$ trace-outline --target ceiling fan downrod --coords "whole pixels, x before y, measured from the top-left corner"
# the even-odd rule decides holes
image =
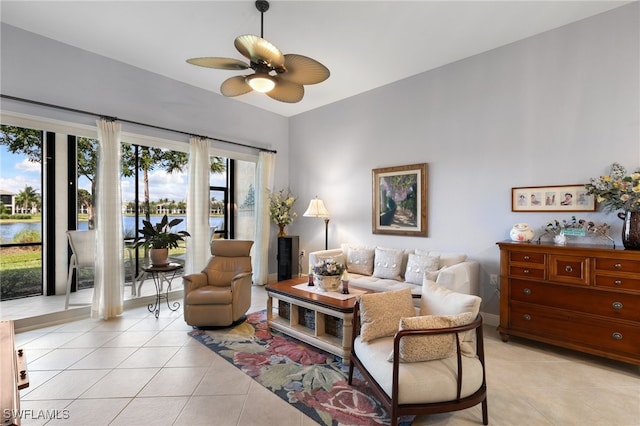
[[[269,8],[269,2],[265,0],[258,0],[254,3],[257,9],[261,14],[261,29],[260,38],[264,38],[263,32],[264,14]]]

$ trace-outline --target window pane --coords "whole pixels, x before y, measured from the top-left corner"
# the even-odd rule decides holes
[[[254,240],[255,232],[255,175],[256,163],[237,160],[235,170],[236,174],[235,199],[237,200],[236,219],[236,239],[243,239]]]
[[[42,195],[41,191],[42,173],[42,131],[6,126],[0,126],[0,283],[0,299],[3,300],[43,294],[42,263]]]

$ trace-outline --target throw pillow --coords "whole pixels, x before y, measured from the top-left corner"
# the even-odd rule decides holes
[[[347,252],[347,270],[350,272],[365,275],[372,275],[373,269],[374,249],[363,247],[353,247],[349,246]]]
[[[418,362],[435,360],[449,357],[456,354],[456,342],[455,333],[437,335],[408,336],[401,339],[399,347],[399,354],[400,362]],[[432,316],[432,315],[403,318],[400,321],[400,330],[437,329],[459,326],[471,323],[475,317],[470,311],[459,315],[439,316]],[[387,358],[388,361],[393,362],[393,350]],[[461,338],[461,349],[462,351],[462,335]]]
[[[463,262],[467,259],[467,255],[463,253],[443,253],[436,251],[429,251],[417,249],[416,248],[415,253],[421,255],[436,256],[440,257],[440,267],[448,267]]]
[[[455,315],[467,312],[471,312],[474,320],[479,312],[482,299],[478,296],[455,292],[431,282],[425,278],[422,287],[420,306],[420,315]],[[474,345],[475,331],[472,330],[464,334],[463,339],[465,343],[463,350],[463,354],[472,356],[475,355]]]
[[[422,284],[425,272],[431,272],[439,270],[439,257],[429,256],[422,256],[414,254],[410,254],[408,257],[408,261],[405,276],[406,282],[417,284]]]
[[[394,279],[392,280],[402,281],[401,272],[403,254],[402,250],[386,249],[375,247],[374,265],[373,276],[379,278]]]
[[[372,293],[362,294],[360,298],[360,318],[361,326],[360,333],[362,341],[365,342],[381,337],[392,336],[398,331],[399,322],[401,318],[414,316],[415,312],[410,288],[403,288],[405,289],[378,293]]]

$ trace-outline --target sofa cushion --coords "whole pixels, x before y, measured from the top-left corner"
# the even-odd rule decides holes
[[[353,246],[348,246],[347,251],[347,270],[354,273],[366,275],[372,275],[374,264],[374,255],[375,251],[374,248]]]
[[[398,330],[400,319],[404,317],[410,317],[415,315],[412,296],[410,288],[405,288],[400,290],[375,293],[362,294],[360,300],[360,313],[361,329],[360,331],[363,341],[367,341],[386,336],[393,336]]]
[[[375,249],[374,264],[373,276],[380,278],[394,279],[400,281],[402,280],[401,274],[402,270],[403,256],[404,254],[402,250],[388,249],[376,247]]]
[[[405,274],[405,281],[416,284],[422,284],[425,272],[431,272],[438,271],[439,267],[439,257],[433,256],[415,255],[417,254],[409,254]],[[434,282],[437,274],[435,278],[431,277]]]
[[[471,311],[473,320],[477,317],[482,299],[478,296],[454,292],[438,285],[430,280],[424,279],[422,289],[420,307],[420,315],[456,315]],[[463,345],[461,345],[463,354],[472,356],[475,355],[474,345],[475,331],[471,330],[463,335]]]
[[[455,334],[442,334],[440,335],[408,336],[401,339],[399,348],[400,352],[399,357],[400,362],[418,362],[434,360],[445,358],[456,354],[456,343]],[[465,325],[471,323],[475,317],[470,311],[459,315],[449,315],[441,316],[431,315],[410,317],[400,319],[399,330],[436,329]],[[394,354],[392,350],[387,360],[393,362]]]

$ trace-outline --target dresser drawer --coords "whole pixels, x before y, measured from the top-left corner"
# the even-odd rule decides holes
[[[590,258],[577,256],[564,256],[552,255],[550,257],[549,274],[549,280],[558,282],[582,285],[589,285],[589,270]]]
[[[640,322],[640,295],[607,291],[596,291],[592,289],[512,279],[510,283],[510,296],[512,300],[532,304],[552,307],[603,316],[612,319],[620,319]]]
[[[509,258],[511,262],[529,263],[533,264],[544,265],[545,261],[545,253],[537,253],[514,251],[509,252]]]
[[[510,266],[509,271],[510,276],[515,277],[522,277],[540,279],[545,279],[545,270],[541,268],[532,265],[532,267]]]
[[[640,273],[640,261],[622,259],[602,258],[595,258],[595,269],[598,271],[620,272],[633,273]]]
[[[512,307],[510,318],[510,328],[547,338],[555,338],[564,343],[590,347],[598,350],[611,351],[636,357],[640,350],[640,324],[636,325],[611,321],[595,320],[577,313],[523,304],[517,304]]]
[[[595,286],[597,287],[610,288],[614,289],[619,290],[631,291],[640,293],[640,278],[631,278],[618,276],[614,276],[595,274]]]

